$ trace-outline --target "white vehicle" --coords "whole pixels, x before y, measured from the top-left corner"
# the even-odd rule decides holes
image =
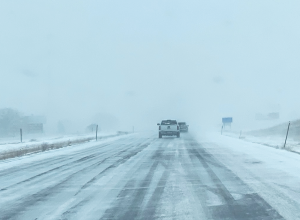
[[[156,125],[159,125],[159,138],[162,138],[162,136],[177,136],[178,139],[180,136],[180,131],[179,126],[176,120],[163,120],[160,125],[159,123]]]

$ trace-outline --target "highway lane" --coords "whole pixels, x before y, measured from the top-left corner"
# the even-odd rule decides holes
[[[158,139],[156,134],[145,133],[114,139],[110,141],[88,144],[83,148],[72,151],[70,146],[67,152],[60,148],[60,154],[51,151],[46,158],[40,154],[0,163],[6,166],[0,170],[0,219],[133,219],[271,219],[269,220],[284,219],[263,197],[220,161],[206,148],[215,149],[219,147],[215,144],[205,143],[205,147],[188,134],[182,134],[181,138],[168,138]]]

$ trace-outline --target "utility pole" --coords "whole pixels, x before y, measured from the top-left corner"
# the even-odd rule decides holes
[[[221,136],[222,134],[223,128],[223,124],[221,130]]]
[[[97,142],[97,138],[98,128],[98,124],[96,127],[96,140]]]
[[[287,131],[286,136],[285,143],[284,144],[284,148],[285,148],[288,135],[289,132],[290,122],[289,122]]]

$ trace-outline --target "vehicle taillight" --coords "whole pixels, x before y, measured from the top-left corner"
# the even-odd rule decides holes
[[[161,126],[159,126],[159,130],[161,130]]]
[[[177,126],[177,130],[179,130],[179,126]]]

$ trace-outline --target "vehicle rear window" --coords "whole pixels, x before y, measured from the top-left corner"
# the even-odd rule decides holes
[[[186,125],[186,123],[184,122],[180,122],[177,124],[182,125]]]
[[[161,125],[176,125],[177,123],[177,121],[175,120],[165,120],[161,122]]]

